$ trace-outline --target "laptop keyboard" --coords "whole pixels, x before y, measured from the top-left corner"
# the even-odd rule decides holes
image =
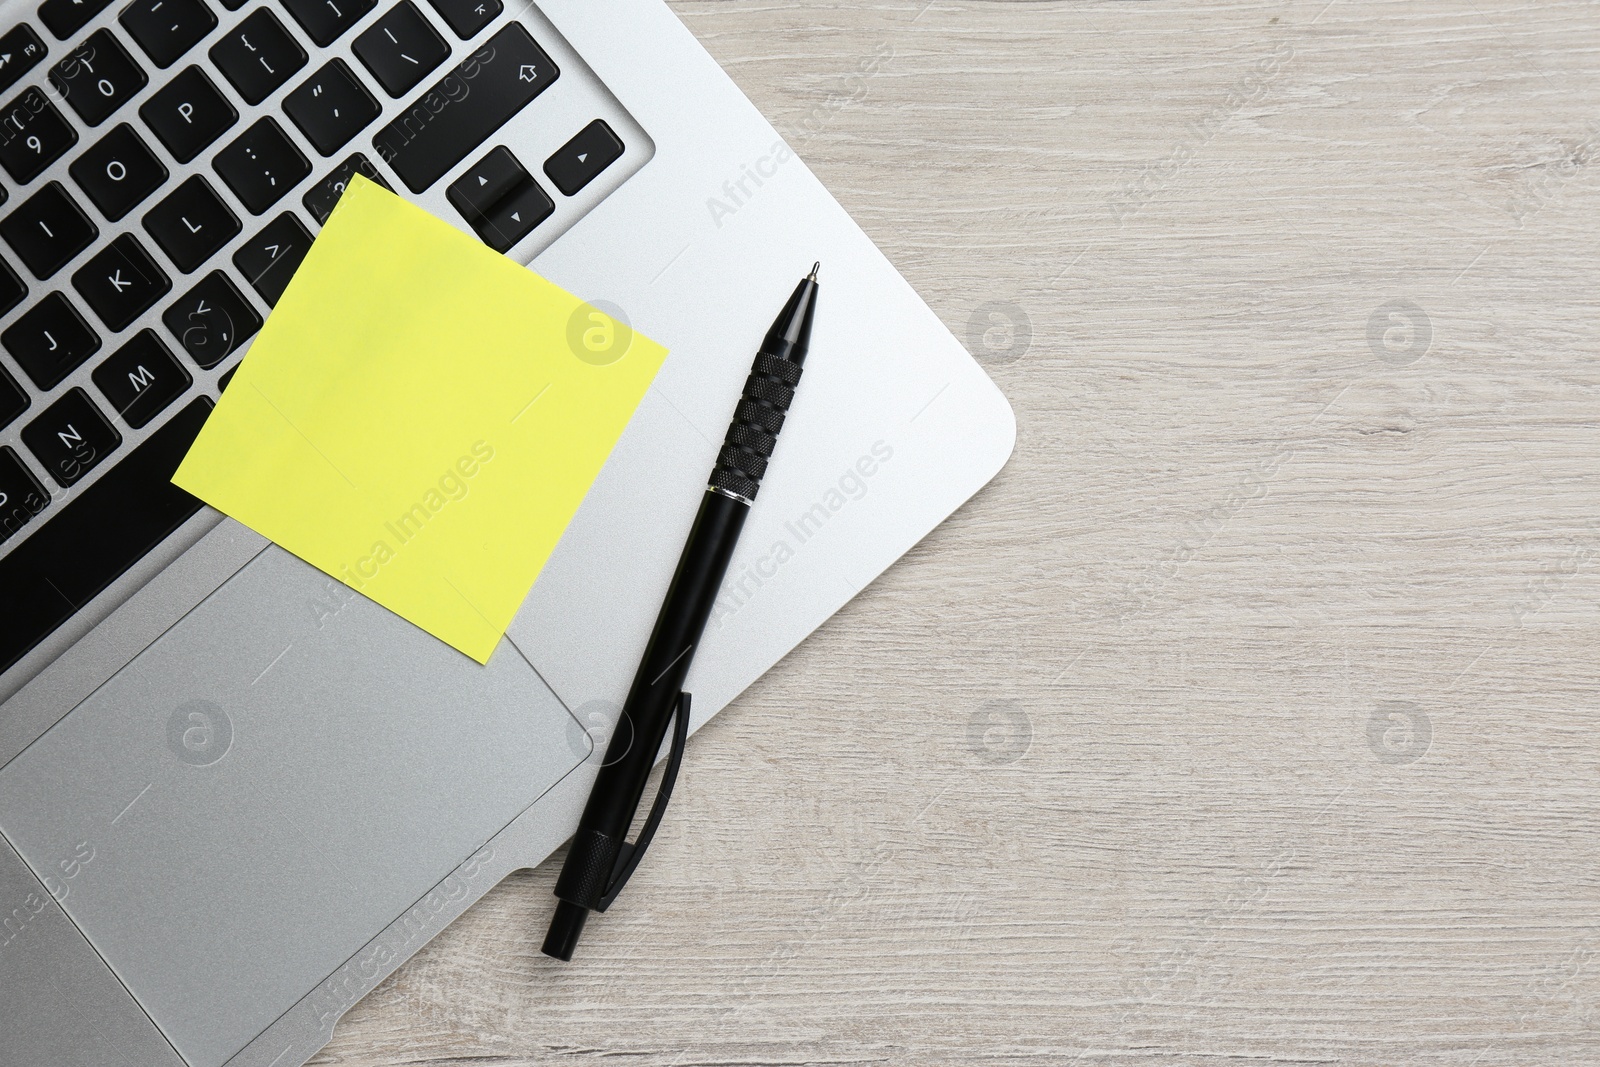
[[[139,0],[112,12],[108,0],[43,0],[29,21],[0,34],[0,230],[0,637],[0,671],[7,669],[199,510],[201,504],[168,481],[238,362],[355,173],[449,211],[496,251],[543,247],[642,164],[646,147],[628,118],[579,95],[536,114],[553,136],[525,160],[495,137],[564,77],[547,46],[565,43],[507,15],[499,0]],[[583,64],[565,50],[569,83]]]

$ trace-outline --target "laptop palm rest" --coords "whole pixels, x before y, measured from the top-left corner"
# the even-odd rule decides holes
[[[0,771],[0,830],[189,1065],[219,1066],[586,758],[589,738],[508,641],[484,668],[276,547],[264,551]]]

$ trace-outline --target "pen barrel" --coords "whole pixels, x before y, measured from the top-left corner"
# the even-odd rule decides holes
[[[629,691],[555,889],[556,897],[593,909],[604,894],[665,735],[697,647],[705,629],[749,510],[747,504],[710,490],[704,496],[634,680]]]
[[[759,348],[668,591],[626,699],[554,890],[561,902],[547,936],[544,952],[569,960],[588,911],[600,908],[617,872],[628,833],[740,535],[795,394],[809,346],[818,291],[816,267],[796,287]]]

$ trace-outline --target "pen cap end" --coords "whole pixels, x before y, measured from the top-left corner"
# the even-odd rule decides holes
[[[590,910],[564,900],[560,900],[543,944],[542,951],[545,955],[564,961],[571,960]]]

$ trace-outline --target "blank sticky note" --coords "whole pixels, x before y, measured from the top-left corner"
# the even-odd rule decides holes
[[[357,175],[315,242],[172,480],[179,486],[480,662],[487,661],[667,355],[663,347],[412,204]]]

